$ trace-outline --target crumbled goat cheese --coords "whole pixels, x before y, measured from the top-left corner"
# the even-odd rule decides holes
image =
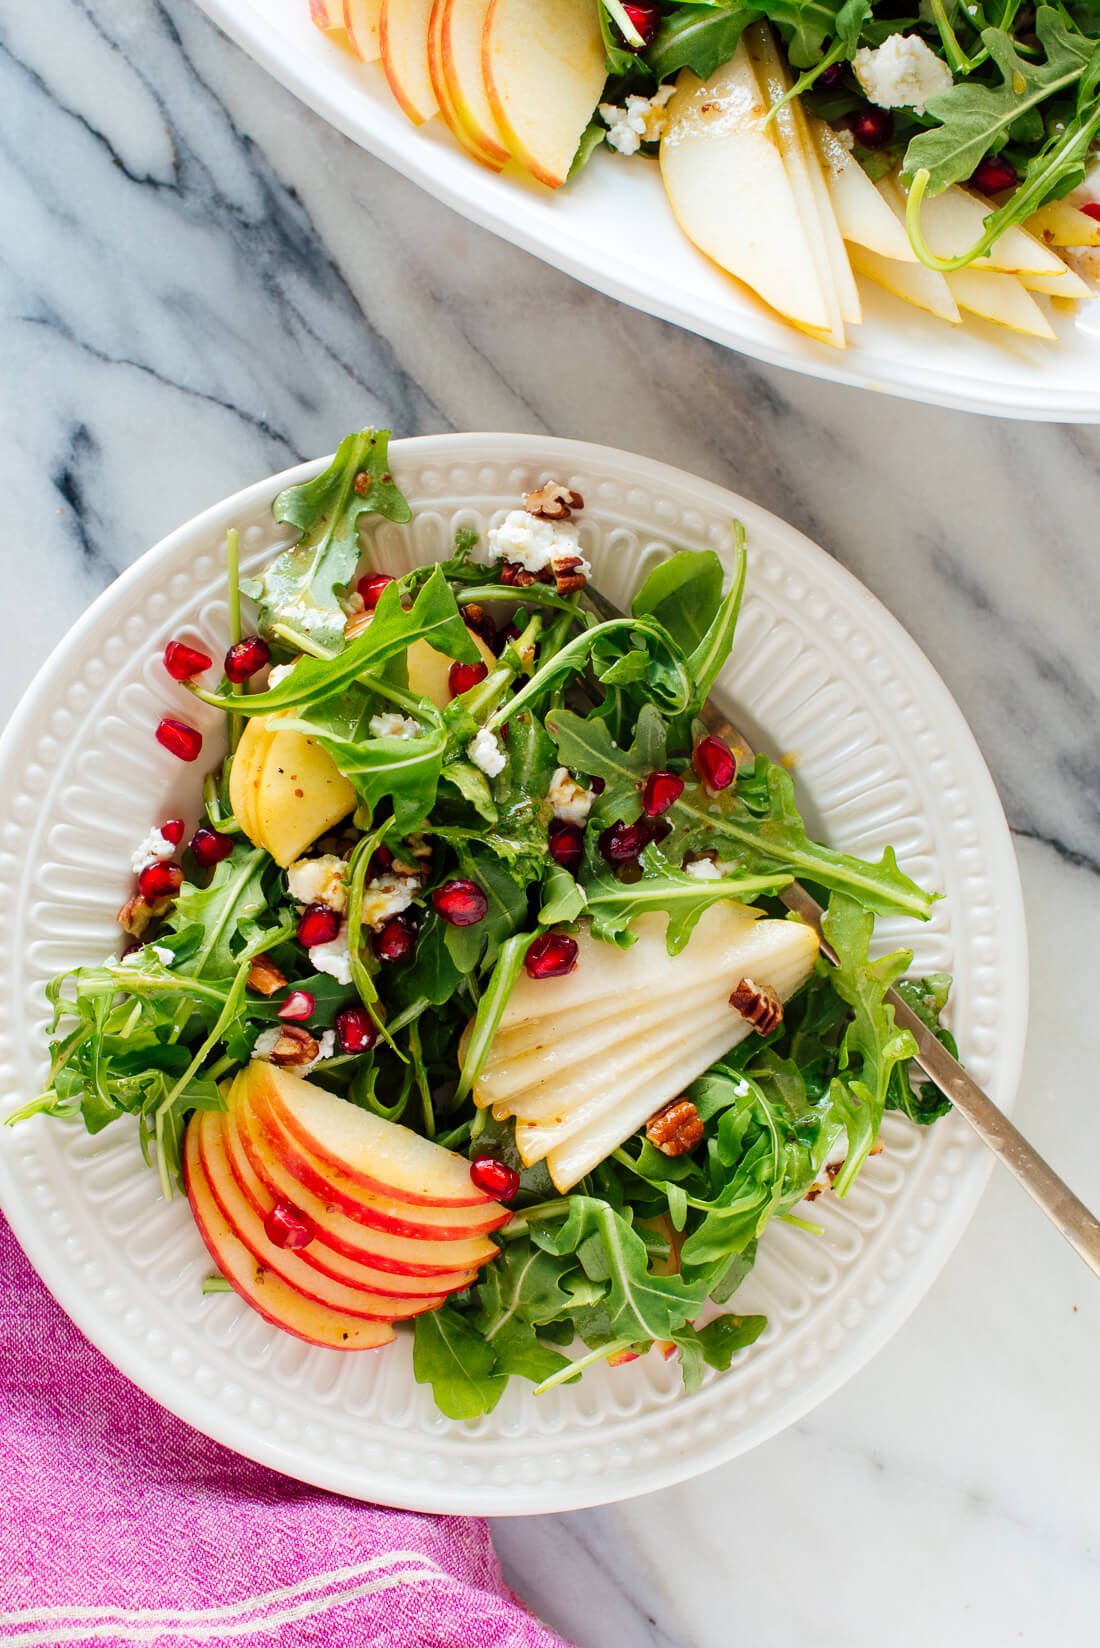
[[[565,766],[559,766],[553,774],[548,791],[548,797],[556,818],[580,825],[586,822],[595,799],[596,794],[578,783]]]
[[[411,905],[422,884],[420,876],[388,872],[371,880],[365,888],[361,908],[362,921],[373,929],[378,929],[391,917],[402,912]]]
[[[489,777],[495,777],[502,772],[506,764],[506,756],[497,737],[484,726],[478,732],[467,748],[467,757]]]
[[[394,712],[385,712],[373,716],[368,724],[368,729],[372,737],[380,738],[385,737],[408,739],[420,736],[423,729],[417,721]]]
[[[129,952],[116,962],[116,957],[109,957],[109,965],[119,965],[125,967],[137,967],[142,965],[146,955],[151,953],[165,967],[171,966],[174,960],[174,952],[165,946],[153,944],[148,944],[140,948]]]
[[[853,66],[857,79],[870,101],[883,108],[911,107],[917,114],[923,114],[929,100],[953,85],[952,71],[919,36],[893,34],[878,48],[862,48],[855,53]]]
[[[609,128],[606,140],[611,147],[628,156],[636,153],[642,141],[655,142],[662,136],[668,121],[666,105],[675,91],[674,82],[667,82],[651,98],[635,95],[627,96],[625,107],[601,103],[598,113]]]
[[[566,558],[579,558],[581,564],[575,569],[587,578],[591,570],[589,563],[582,557],[575,526],[564,523],[554,522],[533,516],[522,510],[510,511],[501,526],[490,528],[488,535],[488,554],[491,562],[506,561],[520,565],[528,571],[536,574]]]
[[[324,1031],[318,1040],[318,1050],[317,1062],[333,1057],[336,1049],[336,1043],[335,1032],[330,1029]]]
[[[151,863],[170,860],[178,848],[157,828],[153,828],[132,854],[131,866],[134,873],[138,874]]]
[[[277,686],[291,674],[294,668],[294,663],[273,666],[270,671],[267,680],[267,685],[269,689]]]
[[[250,1056],[252,1060],[263,1059],[268,1059],[278,1043],[282,1032],[280,1027],[272,1027],[260,1032],[253,1046]]]
[[[312,947],[308,950],[310,964],[316,972],[323,973],[333,977],[339,984],[346,985],[351,984],[351,963],[346,928],[343,928],[335,939]]]
[[[339,913],[345,909],[347,900],[346,882],[347,862],[334,854],[327,854],[311,859],[302,857],[287,868],[287,884],[290,897],[299,904],[323,903]]]
[[[685,873],[695,879],[702,881],[718,880],[722,878],[722,871],[714,860],[708,857],[703,857],[692,860],[685,867]]]
[[[835,129],[833,134],[843,149],[850,153],[854,151],[855,145],[855,138],[853,133],[847,128],[840,127]]]

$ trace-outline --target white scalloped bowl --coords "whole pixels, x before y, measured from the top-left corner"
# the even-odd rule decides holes
[[[655,166],[603,152],[568,187],[549,191],[512,165],[495,175],[465,153],[439,118],[415,128],[390,94],[380,63],[361,65],[310,22],[307,0],[197,0],[199,4],[237,44],[330,124],[464,216],[602,292],[764,362],[877,392],[986,414],[1057,421],[1100,422],[1100,299],[1052,318],[1058,343],[1032,339],[972,318],[955,327],[937,321],[867,282],[861,282],[866,317],[844,352],[817,342],[788,325],[688,242],[673,215]]]
[[[738,1305],[770,1317],[760,1341],[690,1398],[682,1393],[676,1364],[653,1355],[538,1398],[516,1379],[493,1415],[476,1423],[448,1423],[412,1379],[409,1337],[381,1352],[347,1355],[311,1348],[272,1329],[233,1296],[200,1294],[210,1263],[182,1198],[165,1205],[125,1121],[91,1139],[77,1128],[37,1119],[0,1136],[0,1202],[34,1264],[76,1324],[139,1386],[197,1428],[256,1460],[335,1491],[422,1510],[504,1514],[567,1510],[662,1487],[729,1459],[794,1421],[860,1367],[911,1311],[957,1241],[987,1177],[988,1158],[958,1117],[923,1132],[894,1116],[884,1126],[885,1151],[869,1163],[844,1205],[826,1197],[814,1204],[824,1237],[772,1225]],[[668,546],[726,548],[732,515],[746,522],[753,558],[734,661],[720,682],[773,750],[796,751],[802,801],[833,844],[875,855],[892,842],[909,873],[946,893],[928,925],[882,921],[880,944],[912,943],[918,968],[955,971],[954,1021],[966,1062],[1004,1108],[1011,1106],[1021,1061],[1026,1011],[1025,935],[1015,858],[995,790],[961,714],[926,660],[882,606],[818,548],[752,503],[644,458],[572,442],[486,433],[394,442],[392,466],[416,513],[409,528],[380,524],[370,533],[379,564],[397,569],[443,555],[459,522],[485,529],[533,485],[553,475],[585,494],[582,536],[600,586],[619,602]],[[37,677],[0,744],[0,983],[9,1012],[0,1032],[0,1067],[7,1110],[40,1088],[46,1054],[45,982],[61,967],[96,960],[118,941],[113,914],[128,890],[130,851],[154,820],[197,811],[198,775],[157,746],[152,729],[163,712],[196,709],[162,670],[160,651],[174,633],[194,631],[216,656],[227,639],[221,556],[227,527],[239,526],[246,565],[255,566],[286,538],[268,513],[275,492],[318,471],[318,462],[256,484],[198,517],[152,550],[96,602]]]

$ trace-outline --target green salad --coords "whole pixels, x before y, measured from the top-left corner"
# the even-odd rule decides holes
[[[414,1325],[413,1371],[450,1419],[488,1413],[514,1375],[543,1389],[655,1348],[677,1357],[689,1390],[760,1335],[765,1319],[737,1312],[737,1294],[772,1219],[788,1220],[816,1240],[811,1197],[846,1193],[873,1150],[887,1109],[930,1124],[948,1104],[912,1067],[914,1048],[883,999],[894,982],[926,1023],[938,1027],[949,978],[908,979],[909,951],[869,959],[876,915],[927,918],[934,897],[904,874],[890,850],[871,863],[812,841],[799,814],[791,772],[760,754],[747,759],[702,716],[733,645],[747,563],[743,532],[731,521],[729,554],[670,552],[635,591],[627,617],[603,619],[589,598],[583,499],[562,482],[539,485],[486,538],[460,529],[448,559],[400,573],[373,563],[371,517],[407,524],[412,513],[390,471],[386,432],[349,434],[328,469],[276,497],[272,514],[296,539],[253,578],[239,579],[234,535],[228,545],[231,638],[220,679],[202,637],[173,637],[164,655],[181,703],[149,736],[196,769],[196,821],[162,820],[136,849],[121,954],[61,974],[49,988],[56,1016],[47,1089],[19,1112],[81,1121],[91,1133],[131,1117],[166,1198],[183,1186],[213,1261],[208,1291],[233,1290],[277,1326],[315,1344],[348,1350],[384,1346],[402,1321]],[[796,877],[821,896],[833,966],[779,897]],[[198,729],[188,694],[224,713],[225,737]]]

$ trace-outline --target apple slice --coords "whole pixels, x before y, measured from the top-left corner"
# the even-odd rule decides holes
[[[844,320],[861,320],[861,309],[855,283],[815,149],[810,142],[803,114],[796,100],[782,102],[792,84],[781,59],[770,24],[765,21],[749,26],[743,37],[762,97],[773,118],[783,162],[807,233],[820,285],[826,300],[829,325],[819,336],[836,348],[845,348]]]
[[[339,0],[309,0],[309,11],[311,20],[317,28],[326,33],[344,29],[343,11]]]
[[[511,156],[503,140],[487,94],[482,67],[483,43],[490,0],[437,0],[440,7],[440,39],[441,69],[456,114],[477,152],[491,165],[502,167]]]
[[[1067,199],[1049,202],[1025,221],[1024,228],[1046,246],[1065,247],[1100,247],[1100,220],[1082,211]]]
[[[468,1160],[403,1127],[346,1101],[286,1070],[257,1059],[240,1072],[233,1085],[231,1101],[268,1104],[279,1127],[312,1156],[331,1168],[333,1187],[345,1184],[372,1196],[395,1198],[425,1209],[426,1214],[453,1209],[463,1226],[493,1228],[508,1217],[507,1210],[472,1183]]]
[[[313,1345],[348,1351],[374,1349],[393,1341],[393,1324],[337,1312],[310,1300],[259,1264],[225,1219],[213,1195],[200,1159],[198,1129],[190,1125],[185,1136],[184,1170],[187,1192],[196,1226],[218,1270],[235,1291],[267,1322]]]
[[[433,90],[444,122],[463,147],[482,163],[495,170],[500,170],[502,164],[483,150],[462,118],[444,73],[442,47],[443,14],[446,0],[433,0],[428,29],[428,61]]]
[[[329,1199],[319,1196],[295,1179],[275,1153],[270,1137],[244,1106],[233,1112],[233,1126],[254,1172],[272,1198],[290,1201],[307,1213],[317,1227],[319,1244],[349,1259],[401,1276],[415,1276],[430,1279],[436,1292],[446,1293],[459,1272],[471,1272],[497,1254],[497,1246],[484,1236],[458,1239],[420,1238],[372,1228],[351,1218]]]
[[[232,1172],[225,1147],[223,1115],[213,1112],[198,1112],[190,1125],[197,1133],[200,1158],[207,1183],[223,1218],[266,1275],[275,1276],[313,1302],[343,1314],[379,1321],[403,1320],[436,1308],[443,1302],[443,1295],[409,1296],[381,1295],[338,1280],[307,1264],[299,1252],[274,1245],[267,1236],[262,1219],[245,1197]]]
[[[464,1289],[475,1279],[476,1270],[451,1271],[433,1276],[420,1276],[375,1268],[334,1250],[323,1242],[321,1227],[317,1225],[318,1235],[306,1248],[297,1251],[304,1264],[349,1287],[400,1298],[439,1296]],[[291,1201],[304,1213],[299,1192],[286,1195],[271,1191],[252,1166],[242,1138],[236,1115],[231,1111],[223,1117],[223,1139],[226,1158],[239,1190],[262,1224],[278,1202]],[[318,1209],[323,1221],[325,1208],[318,1198]]]
[[[505,147],[537,179],[553,189],[565,183],[581,140],[601,97],[608,74],[596,0],[491,0],[487,11],[483,40],[482,69],[486,93]]]
[[[918,262],[904,228],[859,163],[844,146],[834,131],[823,121],[811,119],[809,123],[810,134],[820,159],[841,234],[845,241],[859,245],[884,257],[908,263]]]
[[[343,25],[354,53],[361,61],[368,62],[376,61],[380,57],[379,24],[380,0],[342,0]],[[333,0],[327,0],[331,11]]]
[[[1011,330],[1046,340],[1055,340],[1056,334],[1048,319],[1015,275],[971,266],[945,276],[950,291],[960,308]]]
[[[716,263],[753,289],[765,302],[799,327],[820,334],[829,329],[829,309],[803,219],[772,127],[761,126],[766,109],[743,41],[732,57],[705,82],[685,68],[678,77],[660,150],[662,176],[673,212],[687,237]]]
[[[439,111],[432,83],[428,60],[428,29],[433,0],[381,0],[379,15],[379,45],[384,72],[394,97],[411,122],[422,125]]]

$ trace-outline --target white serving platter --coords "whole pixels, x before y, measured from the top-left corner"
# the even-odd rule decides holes
[[[462,1425],[444,1420],[412,1377],[409,1336],[379,1353],[344,1354],[312,1348],[271,1328],[232,1295],[202,1296],[209,1260],[182,1197],[165,1204],[126,1121],[96,1135],[42,1118],[0,1132],[0,1204],[41,1276],[83,1331],[140,1387],[192,1425],[254,1459],[335,1491],[416,1509],[497,1514],[559,1511],[637,1494],[676,1482],[734,1457],[796,1420],[868,1361],[920,1299],[958,1240],[984,1185],[991,1160],[956,1116],[925,1131],[889,1117],[884,1144],[843,1204],[824,1196],[813,1205],[824,1236],[772,1225],[737,1308],[767,1313],[768,1330],[731,1368],[685,1397],[676,1364],[652,1355],[536,1397],[517,1379],[491,1417]],[[1026,940],[1015,858],[997,795],[968,728],[940,679],[894,619],[841,567],[790,527],[744,499],[643,457],[552,438],[471,433],[394,442],[391,467],[416,511],[410,527],[380,524],[370,536],[373,562],[397,570],[446,553],[457,523],[485,528],[539,481],[558,477],[585,495],[582,537],[597,583],[622,604],[650,564],[672,546],[727,550],[731,516],[748,527],[751,573],[733,661],[719,682],[750,734],[776,751],[796,751],[801,799],[833,845],[875,855],[892,842],[906,871],[945,894],[928,924],[883,921],[880,946],[913,945],[916,969],[954,971],[953,1019],[964,1059],[1002,1107],[1011,1107],[1021,1061],[1027,1005]],[[197,633],[215,657],[225,646],[224,533],[238,526],[246,565],[256,566],[287,538],[269,516],[275,492],[318,471],[320,461],[259,482],[193,519],[145,555],[88,610],[38,675],[0,741],[0,1105],[8,1113],[42,1087],[48,1014],[43,986],[60,968],[98,960],[118,945],[114,914],[131,887],[129,854],[151,824],[168,816],[197,817],[200,777],[153,741],[160,715],[201,709],[163,671],[162,647],[175,633]],[[221,718],[203,711],[213,753]]]
[[[970,317],[963,326],[947,326],[864,282],[866,318],[846,352],[817,343],[776,319],[747,289],[727,276],[689,244],[672,216],[655,166],[602,152],[575,181],[555,193],[534,182],[512,164],[498,176],[468,157],[438,118],[421,127],[412,126],[391,97],[380,64],[360,65],[309,21],[307,0],[197,0],[201,7],[258,62],[331,124],[463,215],[604,293],[765,362],[845,384],[943,406],[997,415],[1053,421],[1100,422],[1100,301],[1054,317],[1057,343],[1029,339]]]

